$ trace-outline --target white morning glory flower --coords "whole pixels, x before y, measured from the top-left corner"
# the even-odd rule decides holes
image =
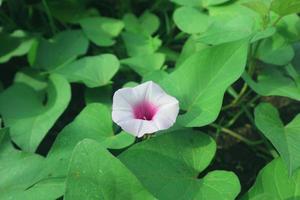
[[[135,136],[140,137],[146,134],[153,133],[162,130],[170,128],[175,122],[179,111],[179,103],[177,99],[169,95],[158,85],[151,81],[149,81],[132,88],[126,88],[120,89],[116,91],[113,97],[112,113],[112,117],[113,121],[119,125],[123,130]]]

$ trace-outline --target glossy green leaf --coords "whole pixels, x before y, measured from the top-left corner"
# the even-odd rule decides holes
[[[181,7],[177,9],[176,9],[173,16],[174,21],[180,30],[186,33],[192,34],[204,32],[210,26],[212,22],[208,15],[203,13],[195,8],[189,7]]]
[[[71,96],[70,86],[64,78],[58,75],[52,75],[50,78],[49,85],[47,89],[47,101],[44,106],[45,94],[42,98],[34,89],[23,83],[16,83],[0,94],[0,112],[4,120],[5,125],[10,127],[12,140],[25,151],[34,152],[46,134],[66,108],[70,100]]]
[[[179,99],[181,109],[188,111],[183,115],[179,115],[178,122],[182,125],[190,127],[199,126],[203,126],[210,123],[216,119],[220,111],[224,93],[229,86],[240,77],[244,70],[246,63],[248,48],[248,40],[243,40],[224,44],[209,48],[194,54],[184,61],[174,72],[170,74],[168,78],[164,79],[161,84],[172,95]]]
[[[127,133],[123,132],[116,135],[114,133],[112,127],[111,111],[105,106],[101,104],[97,103],[93,103],[86,106],[82,112],[78,115],[74,121],[64,128],[58,136],[53,145],[47,157],[48,162],[51,163],[51,167],[50,171],[54,177],[58,177],[66,175],[68,163],[70,159],[71,153],[77,143],[86,138],[95,140],[99,142],[103,147],[114,149],[118,149],[126,147],[130,145],[134,142],[135,138],[131,135]]]
[[[209,173],[202,179],[197,178],[198,174],[208,166],[214,156],[216,149],[216,144],[210,137],[200,132],[194,132],[190,130],[178,130],[180,131],[171,132],[160,135],[139,143],[131,147],[119,156],[120,160],[134,173],[141,182],[153,195],[159,199],[201,199],[205,200],[218,199],[234,199],[239,192],[240,188],[238,179],[233,173],[224,171],[213,171]]]
[[[273,0],[271,6],[271,10],[282,16],[283,16],[295,13],[299,13],[300,11],[300,1],[298,0]]]
[[[271,104],[264,103],[259,105],[255,110],[255,124],[259,129],[271,142],[280,154],[283,159],[288,167],[289,174],[292,174],[296,169],[300,167],[300,154],[299,156],[300,146],[298,145],[300,142],[300,115],[297,115],[291,122],[286,125],[285,126],[280,118],[279,113]]]
[[[35,39],[30,37],[26,36],[25,32],[21,31],[22,30],[18,30],[11,33],[13,34],[8,35],[2,32],[0,32],[0,45],[1,43],[0,52],[0,63],[4,63],[11,59],[13,57],[17,56],[21,56],[27,53],[30,49]]]
[[[261,170],[259,174],[253,187],[249,191],[241,200],[271,200],[269,199],[276,200],[296,200],[300,198],[300,170],[297,170],[291,178],[288,174],[288,171],[281,158],[277,158],[271,162]]]
[[[122,30],[124,27],[124,23],[121,21],[116,19],[103,17],[89,17],[91,18],[86,18],[79,21],[80,24],[83,30],[83,31],[89,39],[90,40],[94,43],[100,46],[110,46],[114,44],[115,42],[114,38],[119,35]]]
[[[117,159],[112,155],[98,143],[95,141],[86,139],[79,143],[75,148],[71,158],[69,171],[67,176],[65,200],[84,199],[94,200],[105,199],[134,199],[138,200],[141,199],[156,199],[148,192],[131,172]]]
[[[129,58],[121,60],[121,63],[130,67],[131,68],[140,75],[143,76],[156,70],[158,70],[163,66],[165,59],[165,55],[161,53],[153,53],[155,54],[142,55]]]
[[[33,66],[36,68],[48,70],[52,70],[62,65],[72,61],[76,59],[80,55],[82,55],[86,53],[88,46],[88,40],[81,31],[75,30],[69,30],[57,34],[55,37],[49,40],[41,39],[37,47],[34,51],[36,51],[35,56],[33,60]]]
[[[96,56],[89,56],[85,57],[63,66],[53,72],[63,75],[69,82],[80,82],[84,84],[89,87],[97,87],[105,85],[110,83],[111,78],[115,75],[119,68],[120,63],[118,59],[112,54],[104,54]]]
[[[291,77],[287,76],[287,72],[285,68],[285,67],[264,66],[264,68],[260,73],[257,78],[257,81],[255,81],[246,73],[243,74],[243,78],[252,89],[259,94],[263,96],[282,96],[291,98],[296,100],[300,100],[300,90],[299,86]]]

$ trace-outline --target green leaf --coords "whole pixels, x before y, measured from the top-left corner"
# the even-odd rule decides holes
[[[269,64],[280,65],[285,65],[289,63],[293,58],[295,54],[292,46],[288,43],[284,37],[278,34],[276,34],[271,37],[272,38],[268,38],[262,41],[258,48],[256,57],[262,61]]]
[[[180,5],[187,6],[191,6],[200,7],[202,4],[202,0],[170,0],[173,2]]]
[[[281,158],[277,158],[271,162],[265,167],[261,170],[258,176],[254,185],[246,195],[241,200],[271,200],[269,199],[276,200],[290,200],[294,199],[295,200],[300,198],[300,170],[296,171],[296,173],[291,177],[289,177],[288,172]]]
[[[85,57],[63,66],[53,72],[63,75],[69,82],[78,82],[83,83],[87,86],[92,88],[101,86],[109,84],[111,79],[117,72],[120,64],[118,59],[112,54],[104,54],[96,56],[89,56]]]
[[[112,85],[108,85],[104,86],[95,88],[87,88],[85,91],[85,100],[86,104],[97,103],[101,103],[107,106],[107,107],[111,107],[112,103],[112,98],[111,98],[113,94],[112,87]]]
[[[206,44],[216,45],[228,42],[236,41],[245,38],[249,37],[253,32],[253,27],[254,22],[252,18],[247,16],[248,15],[243,16],[243,15],[240,16],[229,20],[225,18],[221,15],[221,16],[214,17],[214,23],[203,33],[198,36],[196,40]]]
[[[252,78],[245,72],[242,77],[253,90],[259,94],[263,96],[282,96],[291,98],[296,100],[300,100],[300,90],[299,86],[291,77],[287,76],[287,72],[285,68],[285,67],[264,66],[264,68],[259,74],[257,78],[257,81],[252,80]]]
[[[300,154],[299,156],[300,146],[298,145],[300,142],[300,115],[298,115],[288,124],[284,126],[283,122],[280,118],[279,113],[271,104],[264,103],[255,108],[255,124],[264,135],[269,139],[276,149],[278,151],[288,167],[289,174],[292,174],[296,169],[300,167]]]
[[[123,20],[125,24],[125,29],[130,32],[142,34],[150,36],[155,33],[158,29],[160,24],[159,18],[155,15],[147,11],[146,11],[138,18],[134,15],[131,13],[126,14],[123,18]]]
[[[156,70],[158,70],[163,66],[165,59],[165,55],[161,53],[152,53],[154,54],[142,55],[133,57],[121,60],[121,63],[130,67],[131,68],[140,75],[143,76]]]
[[[227,2],[231,0],[202,0],[202,3],[204,7],[212,6],[222,4]]]
[[[161,40],[157,37],[146,36],[142,34],[130,32],[123,32],[122,35],[123,40],[124,40],[127,52],[128,55],[132,57],[137,56],[143,55],[152,54],[158,50],[158,49],[161,45]]]
[[[0,129],[0,174],[1,178],[0,183],[0,199],[19,199],[30,200],[34,199],[38,196],[42,199],[48,200],[52,200],[57,198],[63,195],[64,191],[64,179],[50,179],[44,178],[40,176],[40,172],[45,168],[45,159],[37,154],[23,152],[16,150],[12,145],[8,133],[8,129]]]
[[[38,197],[41,199],[46,200],[50,200],[57,199],[62,196],[63,196],[65,189],[65,179],[61,178],[57,178],[55,179],[47,179],[39,182],[33,186],[24,190],[15,189],[11,191],[7,190],[1,195],[0,193],[0,198],[3,199],[15,199],[30,200],[35,199]]]
[[[299,13],[300,11],[300,1],[298,0],[273,0],[271,6],[271,10],[275,12],[281,16],[283,16],[295,13]]]
[[[192,35],[186,40],[186,41],[182,48],[182,50],[176,62],[176,68],[182,65],[182,64],[187,58],[191,56],[195,53],[203,50],[209,47],[209,45],[203,43],[198,40],[198,36]]]
[[[0,41],[1,45],[0,50],[0,63],[4,63],[8,61],[13,57],[17,56],[21,56],[27,53],[30,49],[35,39],[26,36],[25,32],[21,31],[22,30],[18,30],[11,33],[13,34],[8,35],[2,32],[0,32]]]
[[[47,89],[47,102],[45,106],[43,103],[45,96],[43,98],[32,88],[22,83],[16,83],[0,94],[0,112],[4,120],[6,126],[10,127],[11,132],[11,136],[14,142],[25,151],[34,152],[46,134],[66,108],[70,100],[71,96],[70,86],[64,78],[58,75],[50,75],[49,85]]]
[[[269,15],[269,9],[267,5],[266,5],[264,1],[260,0],[252,0],[254,1],[249,1],[242,4],[243,5],[256,12],[260,15],[260,16],[265,17]]]
[[[284,17],[279,21],[276,27],[278,33],[283,37],[284,37],[287,42],[290,43],[298,42],[300,39],[300,17],[296,14],[292,14]]]
[[[69,171],[67,176],[65,200],[84,199],[94,200],[105,199],[118,199],[122,200],[125,199],[156,199],[148,192],[131,172],[117,159],[112,155],[98,143],[92,140],[86,139],[79,143],[75,148],[71,158]]]
[[[35,51],[35,56],[33,60],[33,67],[46,70],[52,70],[62,65],[72,61],[76,59],[80,55],[82,55],[86,53],[88,46],[88,41],[81,31],[73,30],[69,30],[57,34],[55,37],[50,40],[41,39]]]
[[[41,169],[42,170],[43,165],[42,165],[44,158],[38,155],[31,153],[22,152],[15,149],[14,148],[11,143],[8,132],[8,129],[0,129],[0,177],[1,175],[0,184],[0,199],[4,199],[1,197],[9,194],[15,190],[25,190],[37,181],[39,180],[37,175]]]
[[[191,130],[182,130],[171,132],[160,135],[134,145],[118,156],[123,163],[134,173],[141,182],[153,195],[159,199],[201,199],[205,200],[218,199],[234,199],[239,192],[240,188],[238,179],[233,173],[224,171],[213,171],[209,173],[202,179],[197,178],[198,174],[206,168],[212,160],[216,150],[216,144],[210,137],[200,132],[195,132]]]
[[[124,23],[121,21],[116,19],[104,17],[89,17],[91,18],[86,18],[79,21],[80,24],[83,30],[83,31],[89,39],[90,40],[94,43],[100,46],[110,46],[114,44],[115,44],[115,42],[114,38],[119,35],[122,30],[124,27]]]
[[[186,114],[179,116],[178,121],[181,124],[188,127],[203,126],[210,123],[216,119],[220,111],[224,93],[229,86],[240,77],[244,70],[246,63],[248,48],[248,40],[242,40],[212,47],[195,53],[184,61],[174,72],[170,74],[168,78],[164,79],[161,84],[169,93],[179,99],[181,109],[187,111]]]
[[[51,167],[50,171],[54,177],[58,177],[66,175],[67,168],[72,151],[77,143],[86,138],[95,140],[99,142],[104,147],[114,149],[120,149],[126,147],[130,145],[134,142],[135,138],[128,133],[122,132],[116,135],[114,133],[112,127],[111,111],[105,106],[101,104],[97,103],[93,103],[86,106],[82,112],[78,115],[74,121],[67,126],[60,132],[51,149],[47,156],[47,160]]]
[[[173,18],[175,23],[181,31],[191,34],[200,33],[206,31],[207,29],[211,24],[211,20],[208,15],[207,15],[196,9],[191,7],[181,7],[177,9],[176,9],[174,13]]]

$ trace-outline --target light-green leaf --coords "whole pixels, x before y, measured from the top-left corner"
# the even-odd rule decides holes
[[[75,30],[69,30],[57,34],[53,38],[49,40],[41,39],[36,48],[32,50],[31,54],[34,55],[33,60],[33,67],[46,70],[52,70],[62,65],[75,60],[77,56],[85,54],[87,50],[88,46],[88,40],[81,31]]]
[[[203,13],[199,10],[195,8],[189,7],[181,7],[177,9],[176,9],[173,16],[174,21],[180,30],[186,33],[192,34],[204,32],[210,26],[212,22],[209,16],[208,15]]]
[[[282,16],[283,16],[295,13],[299,13],[300,11],[300,1],[298,0],[273,0],[271,4],[271,10]]]
[[[24,151],[34,152],[46,134],[66,108],[70,100],[71,96],[70,86],[66,80],[59,75],[52,75],[49,79],[49,84],[47,90],[47,102],[45,106],[43,103],[45,96],[41,97],[34,89],[22,83],[16,83],[0,94],[0,112],[4,120],[5,126],[10,127],[12,140],[18,144]]]
[[[288,172],[281,158],[277,158],[271,162],[261,170],[258,176],[254,185],[246,194],[242,199],[243,200],[298,200],[300,197],[300,170],[297,170],[291,178],[288,174]]]
[[[123,20],[125,24],[125,28],[127,31],[146,35],[150,36],[158,30],[160,23],[159,18],[155,15],[151,13],[146,11],[138,18],[134,15],[131,13],[126,14],[123,18]]]
[[[102,86],[110,83],[111,78],[115,75],[119,68],[120,63],[116,56],[112,54],[104,54],[96,56],[88,56],[80,59],[69,64],[62,66],[53,72],[63,75],[69,82],[80,82],[92,88]]]
[[[117,159],[98,143],[95,141],[86,139],[79,143],[75,148],[71,158],[69,171],[67,177],[65,199],[67,200],[82,199],[96,200],[103,199],[109,199],[122,200],[127,199],[138,200],[143,199],[148,200],[152,200],[156,199],[148,192],[131,172]]]
[[[85,107],[83,111],[78,115],[74,121],[64,128],[58,136],[53,145],[50,151],[47,156],[47,160],[50,164],[53,177],[58,177],[66,175],[67,168],[73,148],[75,147],[77,143],[86,138],[95,140],[99,142],[104,147],[114,149],[120,149],[126,147],[134,142],[135,138],[131,135],[127,133],[123,132],[116,135],[114,133],[112,127],[111,111],[105,106],[101,104],[97,103],[91,103]]]
[[[289,174],[292,174],[296,169],[300,167],[300,145],[299,147],[300,139],[300,115],[297,115],[288,125],[284,125],[280,118],[278,111],[270,104],[264,103],[255,108],[255,124],[264,135],[269,139],[281,156],[285,162],[288,167]]]
[[[208,166],[214,156],[216,149],[216,144],[210,137],[200,132],[195,132],[183,129],[178,131],[165,133],[137,144],[131,147],[119,156],[120,160],[134,173],[141,182],[153,195],[159,199],[201,199],[206,200],[216,199],[220,200],[227,199],[234,199],[239,192],[240,188],[239,182],[237,178],[233,173],[224,171],[212,171],[202,179],[197,178],[198,174]]]
[[[150,54],[137,56],[121,60],[121,63],[130,67],[131,68],[140,75],[143,76],[156,70],[158,70],[162,67],[165,60],[165,55],[161,53],[153,53],[155,54]]]
[[[213,47],[197,52],[188,58],[172,73],[162,81],[161,85],[172,95],[179,99],[181,109],[187,111],[186,114],[180,115],[177,121],[186,127],[203,126],[210,123],[216,119],[220,111],[224,93],[229,86],[240,77],[244,70],[246,63],[248,48],[248,40],[243,40],[224,44]]]
[[[231,0],[202,0],[202,3],[204,7],[212,6],[222,4],[227,2]]]
[[[300,100],[300,90],[299,86],[292,78],[287,76],[287,74],[286,69],[280,66],[281,67],[268,66],[264,66],[264,68],[260,73],[257,78],[257,81],[252,80],[252,78],[245,72],[242,77],[253,90],[259,94],[263,96],[283,96],[291,98],[296,100]]]
[[[293,58],[295,54],[292,45],[289,44],[286,40],[286,38],[278,34],[274,34],[273,36],[262,41],[258,48],[256,57],[262,61],[269,64],[280,65],[285,65],[289,63]]]
[[[170,0],[173,2],[180,5],[187,6],[191,6],[200,7],[202,4],[202,0]]]
[[[110,46],[114,44],[115,42],[114,38],[118,36],[124,27],[124,23],[121,21],[116,19],[104,17],[89,17],[91,18],[86,18],[79,21],[80,24],[83,30],[83,31],[89,39],[90,40],[94,43],[100,46]]]

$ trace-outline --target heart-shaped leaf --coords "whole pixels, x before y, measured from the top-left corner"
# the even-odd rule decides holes
[[[296,100],[300,100],[300,89],[297,83],[292,78],[292,77],[287,76],[287,71],[285,67],[275,68],[277,67],[271,66],[264,66],[264,68],[260,73],[257,78],[257,81],[252,80],[252,78],[246,72],[243,74],[243,78],[252,89],[259,94],[263,96],[271,96],[271,95],[288,97]]]
[[[154,71],[158,70],[162,67],[165,60],[165,55],[161,53],[153,53],[155,54],[142,55],[129,58],[121,60],[121,63],[125,65],[127,65],[140,75],[143,76]]]
[[[271,162],[261,170],[259,174],[253,187],[246,194],[241,200],[270,200],[268,199],[277,200],[296,200],[300,198],[300,170],[297,170],[291,178],[288,174],[288,171],[285,166],[281,158],[277,158]]]
[[[37,91],[25,84],[17,82],[0,94],[0,112],[3,118],[5,125],[10,128],[12,140],[25,151],[34,152],[46,134],[66,108],[71,98],[71,91],[70,86],[66,80],[60,75],[50,75],[47,91],[47,100],[46,105],[44,105],[45,95],[41,96]]]
[[[271,142],[280,154],[283,159],[288,167],[289,174],[292,174],[296,169],[300,167],[300,145],[299,147],[300,139],[300,115],[298,115],[288,124],[284,126],[284,125],[280,118],[278,111],[270,104],[264,103],[255,108],[255,124],[262,132]]]
[[[31,62],[35,68],[47,70],[52,70],[62,65],[75,60],[77,56],[82,55],[87,52],[88,44],[88,40],[81,31],[75,30],[69,30],[57,34],[53,38],[49,40],[41,39],[39,42],[37,47],[32,50],[31,54],[34,55]]]
[[[116,19],[104,17],[88,17],[90,18],[85,18],[80,20],[79,22],[84,32],[89,39],[90,40],[94,43],[100,46],[110,46],[114,44],[115,42],[114,38],[119,35],[122,30],[124,27],[124,23],[121,21]]]
[[[238,178],[232,172],[220,171],[213,171],[208,174],[202,179],[197,178],[200,172],[204,170],[210,163],[216,151],[216,144],[210,137],[200,132],[194,132],[190,130],[178,130],[180,131],[171,132],[163,134],[137,144],[133,146],[118,156],[123,163],[134,173],[141,182],[153,195],[159,199],[201,199],[205,200],[218,199],[234,199],[239,192],[240,188]]]
[[[97,87],[105,85],[110,83],[111,78],[115,75],[119,68],[119,60],[112,54],[101,54],[103,55],[85,57],[66,65],[61,67],[53,72],[63,75],[69,82],[81,82],[90,87]]]
[[[91,103],[85,107],[83,111],[78,115],[74,121],[64,128],[58,136],[53,145],[47,157],[47,161],[51,167],[50,170],[53,177],[58,177],[66,175],[68,163],[70,159],[73,150],[77,143],[86,138],[95,140],[99,142],[104,147],[114,149],[118,149],[126,147],[134,142],[135,138],[128,133],[122,132],[116,135],[114,133],[112,127],[111,111],[105,106],[101,104],[97,103]]]
[[[97,142],[92,140],[86,139],[79,143],[75,148],[71,158],[69,171],[67,177],[65,198],[66,200],[81,199],[100,200],[98,199],[114,199],[118,200],[129,199],[137,200],[142,199],[151,200],[155,199],[142,185],[137,179],[124,165]]]
[[[184,32],[191,34],[200,33],[205,31],[210,26],[212,22],[211,19],[207,14],[203,13],[195,8],[189,7],[179,7],[174,13],[173,18],[175,23],[178,27],[178,28]]]
[[[295,13],[299,13],[300,11],[300,1],[298,0],[273,0],[271,4],[271,10],[282,16],[283,16]]]
[[[162,86],[172,95],[179,99],[181,109],[187,111],[187,113],[179,116],[179,121],[182,125],[190,127],[197,126],[202,126],[210,123],[216,119],[220,111],[224,93],[229,86],[240,77],[244,70],[246,63],[248,48],[248,40],[242,40],[211,47],[195,53],[184,61],[175,71],[162,81]]]

